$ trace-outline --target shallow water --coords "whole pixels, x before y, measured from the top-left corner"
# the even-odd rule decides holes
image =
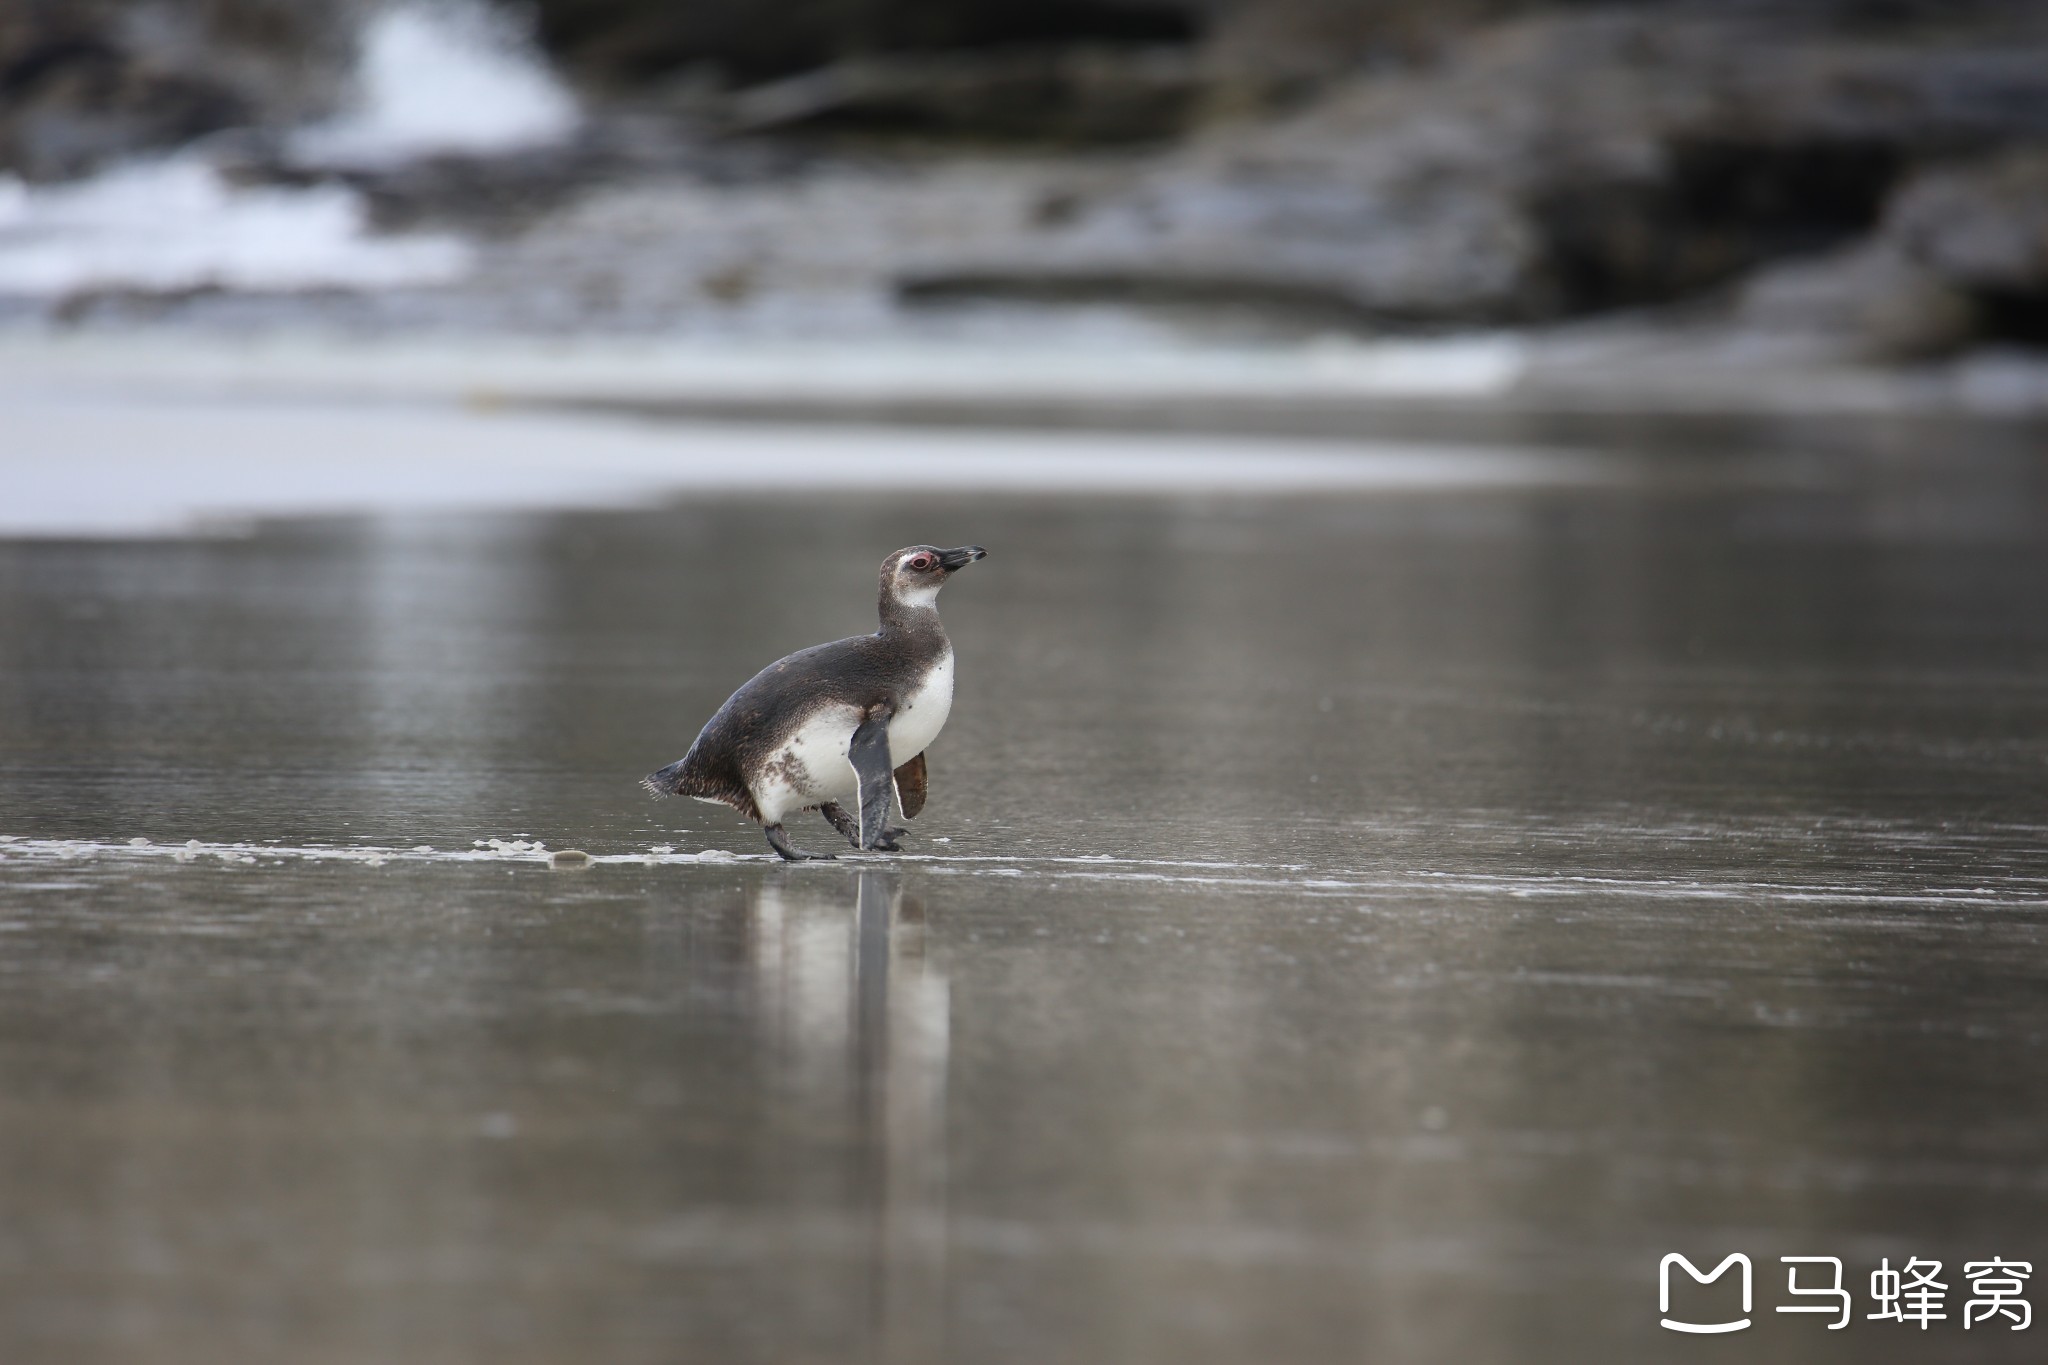
[[[1259,496],[700,497],[645,511],[273,521],[243,539],[0,543],[0,1170],[0,1322],[8,1361],[1145,1361],[2034,1360],[2036,1333],[1961,1326],[1965,1260],[2048,1260],[2048,612],[2048,476],[2021,438],[1672,437],[1625,433],[1603,480]],[[636,787],[753,668],[791,648],[870,627],[873,562],[916,540],[991,547],[945,594],[961,685],[909,856],[778,866],[751,827],[708,805],[650,802]],[[1756,1262],[1754,1326],[1723,1339],[1660,1330],[1656,1267],[1673,1250],[1704,1267],[1737,1250]],[[1869,1271],[1916,1255],[1945,1261],[1949,1318],[1925,1331],[1865,1320]],[[1785,1314],[1783,1254],[1843,1257],[1853,1326]]]

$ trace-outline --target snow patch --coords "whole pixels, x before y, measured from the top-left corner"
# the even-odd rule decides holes
[[[262,291],[289,291],[322,288],[374,289],[448,282],[467,272],[472,253],[459,239],[441,235],[371,236],[362,198],[341,185],[294,188],[234,186],[198,154],[182,153],[165,158],[124,163],[85,180],[34,188],[0,175],[0,294],[59,296],[100,288],[171,292],[211,287]]]
[[[336,119],[301,130],[290,143],[294,157],[309,164],[374,167],[439,155],[495,155],[561,143],[574,133],[581,119],[575,103],[510,17],[473,0],[397,4],[373,14],[365,23],[358,60],[354,108]]]

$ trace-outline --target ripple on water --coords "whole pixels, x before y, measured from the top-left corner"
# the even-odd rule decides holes
[[[1053,883],[1126,883],[1195,890],[1254,893],[1284,892],[1312,899],[1364,896],[1378,901],[1435,900],[1449,894],[1476,901],[1609,900],[1694,903],[1739,901],[1801,905],[1912,909],[2048,909],[2048,884],[2024,877],[2009,885],[1909,885],[1791,880],[1622,877],[1564,873],[1511,875],[1450,869],[1410,869],[1394,872],[1307,868],[1300,864],[1115,857],[1107,854],[1032,857],[903,853],[884,860],[852,856],[818,866],[910,865],[938,875],[1007,879],[1034,878]],[[58,840],[0,836],[0,861],[28,869],[56,864],[160,862],[253,867],[287,868],[293,865],[355,865],[374,870],[393,865],[506,864],[556,868],[653,867],[777,863],[773,853],[741,854],[722,849],[678,851],[671,843],[620,853],[591,854],[579,849],[551,850],[545,840],[526,836],[475,840],[468,849],[366,845],[207,843],[159,844],[146,839]],[[82,889],[88,882],[43,880],[11,882],[16,890]]]

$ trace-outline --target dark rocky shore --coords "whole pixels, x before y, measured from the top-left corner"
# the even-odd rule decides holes
[[[790,315],[790,299],[825,300],[824,314],[1096,305],[1370,335],[1517,326],[1583,339],[1647,329],[1716,351],[1887,365],[2048,344],[2048,10],[2031,2],[1824,0],[1769,4],[1339,3],[1335,0],[1217,0],[679,6],[644,0],[542,0],[536,34],[588,114],[578,137],[545,150],[368,167],[305,166],[280,151],[280,132],[343,107],[361,5],[319,9],[272,0],[90,0],[13,6],[0,19],[0,162],[31,183],[202,140],[241,183],[346,182],[365,194],[384,228],[455,227],[481,240],[478,271],[460,284],[292,304],[347,322],[650,332]],[[278,305],[201,290],[169,300],[116,291],[50,303],[54,316],[273,316]]]

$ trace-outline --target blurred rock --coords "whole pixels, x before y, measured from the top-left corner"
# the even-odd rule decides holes
[[[117,158],[177,146],[225,129],[301,116],[332,90],[346,64],[349,5],[307,6],[284,0],[85,0],[16,0],[0,6],[0,167],[36,181],[76,176]]]
[[[1767,262],[1823,250],[1871,232],[1894,185],[1918,162],[2048,134],[2048,36],[2039,26],[1908,27],[1867,34],[1744,8],[1723,12],[1678,6],[1653,13],[1613,10],[1519,21],[1472,34],[1437,65],[1354,77],[1297,115],[1210,134],[1081,203],[1030,238],[932,263],[903,282],[910,295],[1229,292],[1291,300],[1314,294],[1383,324],[1486,324],[1548,320],[1693,297]]]
[[[846,61],[898,55],[998,48],[1187,43],[1199,35],[1202,5],[1184,0],[763,0],[745,4],[679,3],[675,0],[537,0],[540,34],[547,48],[585,77],[620,88],[657,81],[694,68],[711,70],[726,85],[742,86],[808,72]]]
[[[1887,214],[1883,238],[1899,254],[1975,304],[1981,331],[1989,339],[2048,344],[2048,145],[2015,150],[1972,165],[1934,170],[1906,185]]]
[[[1922,360],[1951,354],[1976,338],[1982,327],[1980,312],[1970,297],[1914,263],[1888,243],[1876,242],[1762,271],[1743,287],[1736,312],[1737,322],[1753,332],[1788,339],[1803,339],[1823,350],[1877,363]]]
[[[1909,179],[1888,202],[1878,232],[1852,249],[1762,272],[1742,289],[1736,317],[1746,328],[1823,338],[1864,359],[1896,361],[1947,355],[1975,342],[2048,343],[2048,148],[2034,147],[1927,170]]]
[[[1887,234],[1917,261],[1962,287],[2036,292],[2048,286],[2048,148],[2029,148],[1971,167],[1947,169],[1928,174],[1906,187],[1888,218]]]
[[[1169,139],[1187,131],[1210,96],[1215,77],[1183,49],[1027,49],[927,58],[849,61],[738,92],[722,122],[727,132],[825,130],[958,139],[1044,142],[1083,146]]]
[[[83,171],[114,155],[145,147],[176,144],[246,120],[249,110],[238,94],[219,83],[190,73],[158,69],[122,44],[101,17],[81,7],[33,4],[0,11],[0,163],[35,179],[54,179]]]

